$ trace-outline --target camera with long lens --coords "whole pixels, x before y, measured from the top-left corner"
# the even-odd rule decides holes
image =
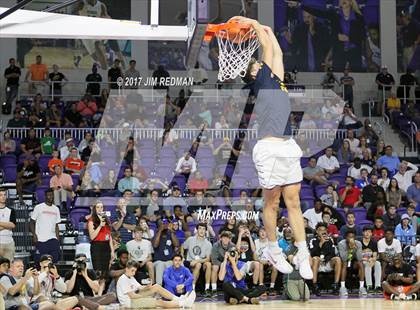
[[[82,261],[76,261],[73,267],[73,269],[77,269],[77,272],[81,272],[86,269],[87,265],[86,266],[86,262]]]
[[[230,256],[234,258],[235,256],[236,258],[237,251],[235,250],[230,250],[229,253]]]

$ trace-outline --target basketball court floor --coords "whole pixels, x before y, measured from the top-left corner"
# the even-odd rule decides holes
[[[356,310],[360,309],[377,310],[415,310],[420,309],[420,301],[390,301],[383,298],[351,298],[341,299],[337,298],[331,299],[314,299],[307,302],[298,302],[282,300],[262,300],[260,305],[244,305],[244,304],[233,306],[220,302],[202,302],[194,304],[194,309],[207,310],[233,309],[238,308],[242,310],[260,309],[269,310],[274,309],[301,310]]]

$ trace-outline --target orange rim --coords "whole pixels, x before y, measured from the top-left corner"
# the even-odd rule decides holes
[[[231,41],[235,43],[241,43],[238,35],[242,35],[242,42],[250,39],[255,37],[255,35],[245,36],[250,31],[251,27],[250,25],[237,23],[238,22],[227,22],[229,23],[215,24],[208,24],[204,38],[204,41],[209,42],[215,37],[219,37],[226,38],[226,33],[228,34],[227,38]]]

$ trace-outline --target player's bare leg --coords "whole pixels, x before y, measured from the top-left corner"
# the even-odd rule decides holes
[[[298,249],[297,253],[294,257],[294,262],[296,266],[299,270],[300,275],[305,279],[313,279],[313,274],[312,269],[310,263],[310,255],[307,247],[303,216],[300,206],[300,201],[299,194],[301,186],[300,184],[296,184],[285,186],[282,193],[288,212],[288,216],[289,222],[294,234],[295,240],[295,244]]]
[[[277,229],[277,220],[279,209],[279,205],[280,197],[282,193],[282,187],[276,186],[272,189],[263,189],[263,193],[264,199],[265,204],[263,212],[263,220],[265,229],[267,233],[269,244],[264,251],[264,253],[267,258],[276,269],[285,274],[291,273],[293,271],[293,267],[288,263],[280,247],[279,247],[276,233]]]

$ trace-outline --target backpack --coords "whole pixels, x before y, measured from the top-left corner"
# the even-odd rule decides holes
[[[17,283],[14,277],[10,275],[5,273],[1,273],[0,276],[0,280],[4,277],[8,277],[13,287],[16,283]],[[12,297],[16,297],[20,295],[20,292],[18,292],[14,295],[12,295]]]

